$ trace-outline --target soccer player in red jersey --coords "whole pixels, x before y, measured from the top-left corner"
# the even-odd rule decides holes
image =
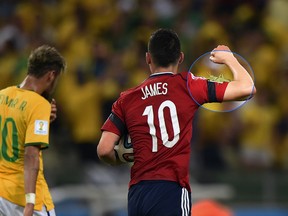
[[[134,151],[134,163],[131,169],[131,179],[129,184],[128,205],[128,216],[173,216],[178,215],[187,216],[191,214],[191,190],[189,184],[189,177],[190,143],[192,135],[192,123],[194,115],[200,104],[211,102],[219,102],[243,99],[253,95],[256,91],[252,79],[248,73],[237,60],[227,46],[220,45],[211,52],[210,60],[216,63],[228,65],[233,74],[234,80],[230,82],[217,83],[211,82],[204,78],[197,77],[189,72],[178,73],[178,65],[183,61],[184,57],[177,34],[173,31],[168,29],[160,29],[151,34],[146,55],[146,60],[152,74],[138,86],[123,92],[113,105],[111,114],[102,127],[102,135],[97,148],[97,153],[100,159],[108,164],[115,165],[120,163],[114,151],[114,145],[124,133],[129,133]]]

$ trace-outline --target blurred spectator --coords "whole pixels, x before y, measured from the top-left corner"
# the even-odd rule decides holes
[[[193,160],[193,168],[199,166],[206,170],[223,169],[229,167],[240,167],[245,163],[257,167],[276,167],[280,169],[288,169],[288,161],[286,156],[288,151],[287,124],[287,99],[285,93],[288,89],[287,84],[288,35],[287,2],[282,0],[231,1],[227,0],[178,0],[147,1],[143,0],[96,0],[82,0],[58,1],[52,0],[14,1],[2,0],[0,4],[0,88],[17,83],[22,79],[26,62],[24,56],[39,44],[46,43],[55,45],[67,60],[67,72],[55,96],[60,110],[59,125],[66,125],[68,132],[63,134],[63,130],[53,130],[53,137],[68,137],[60,140],[72,140],[70,144],[60,142],[55,150],[64,151],[68,144],[74,154],[84,159],[94,160],[96,156],[94,148],[99,135],[99,127],[107,116],[112,104],[121,91],[140,82],[149,70],[142,55],[147,49],[145,44],[151,32],[160,27],[170,27],[179,32],[186,56],[185,60],[180,69],[186,71],[197,58],[219,44],[229,45],[236,52],[248,60],[254,70],[258,94],[241,109],[223,116],[219,115],[215,116],[207,111],[201,113],[198,118],[202,126],[198,131],[198,139],[192,146],[200,160]],[[211,128],[213,121],[219,122],[219,127]]]
[[[246,105],[246,109],[242,109],[242,115],[244,127],[241,133],[241,157],[243,164],[249,168],[268,168],[272,167],[273,161],[273,149],[276,144],[274,138],[274,130],[279,113],[278,109],[274,105],[274,98],[271,94],[268,89],[260,88],[260,92],[263,93],[255,97],[253,101],[252,101]]]

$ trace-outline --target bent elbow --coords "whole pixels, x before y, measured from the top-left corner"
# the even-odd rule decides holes
[[[255,95],[257,91],[255,85],[254,85],[251,87],[250,85],[249,90],[247,93],[247,99],[249,100],[250,99]],[[252,87],[252,91],[251,89]]]
[[[252,96],[254,96],[255,95],[257,91],[255,86],[254,84],[252,92]]]
[[[254,85],[251,88],[251,86],[244,88],[243,87],[241,91],[239,91],[239,95],[235,98],[237,98],[236,100],[240,101],[249,100],[256,94],[256,89]]]
[[[234,82],[229,84],[225,92],[223,99],[223,101],[242,101],[251,99],[256,93],[256,88],[254,84],[252,86],[251,83],[250,83],[246,85],[241,84],[240,86],[238,82]]]
[[[98,145],[97,148],[97,153],[99,160],[105,163],[112,165],[114,161],[114,154],[115,156],[114,148],[108,148],[107,145]]]
[[[98,144],[97,148],[96,153],[97,151],[97,155],[100,160],[103,160],[107,155],[108,154],[106,150],[104,149],[106,148],[101,148]]]

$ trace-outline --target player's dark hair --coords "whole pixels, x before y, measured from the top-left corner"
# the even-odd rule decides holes
[[[39,78],[46,74],[49,71],[53,70],[57,73],[60,73],[65,70],[66,64],[64,59],[60,53],[53,47],[47,45],[43,45],[39,47],[32,51],[28,59],[28,74],[31,75],[36,76],[34,77]]]
[[[162,67],[166,67],[169,65],[177,63],[178,60],[180,56],[181,50],[180,40],[179,39],[177,34],[173,30],[167,29],[159,29],[153,33],[152,34],[149,41],[148,46],[148,51],[151,55],[151,59],[152,58],[155,65]]]

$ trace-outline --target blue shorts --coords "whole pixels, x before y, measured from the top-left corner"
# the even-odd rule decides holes
[[[150,180],[152,181],[142,181],[137,184],[130,187],[128,195],[128,215],[131,216],[191,216],[191,193],[187,189],[180,186],[177,182],[167,181],[157,181]]]

